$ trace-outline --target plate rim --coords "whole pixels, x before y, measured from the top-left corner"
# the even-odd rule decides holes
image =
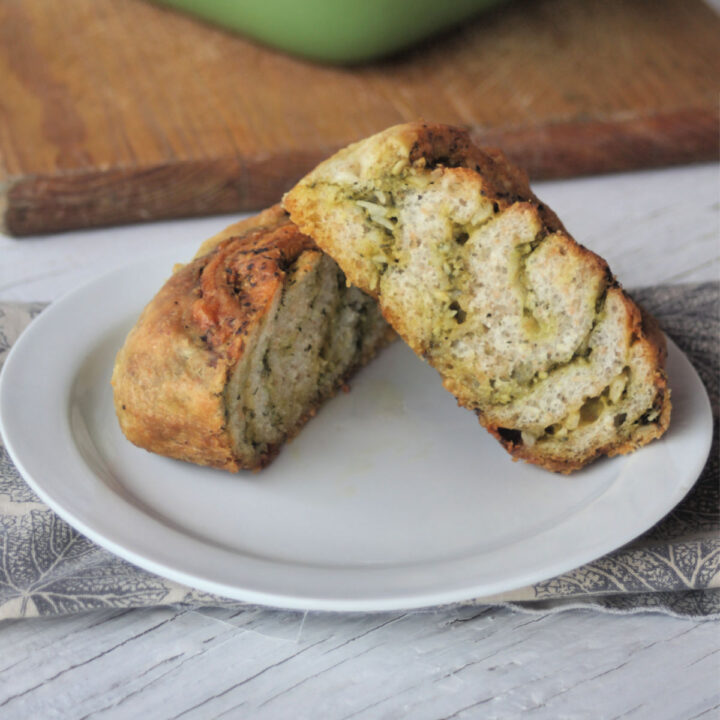
[[[710,420],[705,429],[703,451],[691,464],[692,469],[685,474],[691,480],[677,484],[676,491],[665,504],[666,508],[652,521],[597,553],[583,559],[568,561],[561,558],[533,573],[527,573],[513,582],[501,581],[476,585],[469,583],[462,589],[398,595],[361,599],[269,593],[222,583],[209,577],[202,577],[135,551],[105,535],[97,523],[88,523],[56,499],[28,469],[14,446],[12,429],[8,430],[8,418],[4,410],[10,382],[17,360],[38,334],[42,335],[45,325],[55,322],[56,313],[62,314],[67,304],[102,285],[109,277],[120,276],[146,266],[159,275],[161,261],[164,268],[170,268],[182,249],[178,247],[111,270],[71,290],[52,303],[24,329],[7,354],[0,376],[0,429],[8,454],[22,477],[44,503],[70,525],[95,543],[116,555],[148,571],[186,586],[238,601],[279,608],[301,610],[376,612],[437,606],[453,603],[479,601],[486,597],[512,591],[566,573],[616,549],[636,538],[669,513],[690,491],[703,469],[711,448],[713,420],[707,391],[694,366],[672,340],[668,338],[668,352],[676,352],[689,369],[702,390],[704,413]],[[134,510],[155,523],[159,522],[123,499]],[[183,535],[179,531],[164,525],[164,531]],[[65,391],[69,402],[72,389],[68,386]],[[628,455],[613,460],[628,460],[634,456]],[[70,427],[69,411],[65,420]]]

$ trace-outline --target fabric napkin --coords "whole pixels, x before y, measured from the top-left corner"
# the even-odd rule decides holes
[[[660,611],[671,615],[701,618],[720,617],[720,471],[718,459],[718,411],[720,403],[720,282],[695,285],[654,287],[636,291],[632,295],[650,311],[691,360],[703,380],[711,398],[714,422],[714,438],[710,458],[700,478],[684,501],[662,521],[638,539],[607,556],[558,577],[504,595],[475,599],[472,604],[503,604],[526,610],[550,611],[574,607],[588,607],[611,612]],[[185,587],[135,567],[89,541],[47,508],[23,481],[0,442],[0,619],[58,615],[102,608],[126,608],[174,604],[194,606],[239,606],[243,604]],[[44,307],[40,304],[5,304],[0,304],[0,365],[22,330]]]

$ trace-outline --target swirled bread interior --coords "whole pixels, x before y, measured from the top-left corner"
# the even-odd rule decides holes
[[[344,275],[333,260],[318,250],[307,236],[300,233],[278,206],[248,221],[240,222],[203,244],[194,262],[178,268],[145,310],[118,354],[112,379],[116,411],[124,434],[136,445],[165,456],[234,471],[265,466],[288,437],[296,433],[323,400],[333,394],[355,369],[367,362],[393,335],[372,299],[347,283]]]
[[[603,260],[571,239],[556,216],[531,193],[525,175],[496,153],[475,148],[464,131],[446,126],[415,123],[394,128],[350,146],[321,164],[285,196],[284,204],[294,222],[338,263],[352,283],[378,298],[384,315],[409,345],[439,371],[447,388],[516,456],[560,472],[575,470],[599,455],[627,452],[662,434],[669,422],[670,404],[663,364],[665,353],[663,337],[621,289]]]

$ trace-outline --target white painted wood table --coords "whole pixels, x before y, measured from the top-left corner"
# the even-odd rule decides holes
[[[108,611],[68,617],[0,622],[0,719],[89,718],[365,718],[643,718],[662,719],[720,718],[720,631],[717,623],[678,619],[655,613],[618,616],[583,610],[528,615],[499,608],[441,609],[409,613],[357,614],[298,613],[265,609],[192,611],[162,608],[148,610]],[[698,166],[536,185],[537,193],[555,209],[576,238],[604,256],[626,287],[718,279],[720,274],[719,179],[717,166]],[[82,282],[154,250],[170,249],[178,240],[203,239],[229,223],[227,216],[17,240],[0,237],[0,300],[52,300]]]

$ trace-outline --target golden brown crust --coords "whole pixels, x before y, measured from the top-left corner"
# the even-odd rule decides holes
[[[283,266],[314,246],[311,240],[299,232],[277,205],[258,216],[234,225],[203,255],[176,271],[146,308],[117,356],[112,380],[116,412],[123,432],[134,444],[158,454],[233,471],[266,463],[268,456],[251,464],[235,455],[227,425],[223,391],[230,371],[242,353],[247,337],[254,331],[282,284]]]
[[[287,222],[287,215],[279,203],[255,215],[233,223],[202,243],[195,255],[195,259],[207,254],[216,248],[220,243],[233,237],[240,237],[253,230],[266,229],[272,229],[283,223]]]
[[[378,299],[385,318],[416,353],[435,365],[429,342],[435,342],[435,337],[416,332],[417,317],[409,317],[401,307],[386,300],[377,276],[377,268],[367,259],[373,250],[356,251],[350,242],[342,241],[350,222],[340,212],[328,212],[340,187],[371,188],[377,179],[390,183],[394,177],[404,177],[407,170],[429,173],[434,184],[450,180],[490,200],[496,217],[509,210],[527,216],[526,227],[537,221],[537,237],[543,239],[553,235],[558,252],[577,258],[588,280],[594,279],[624,307],[623,327],[618,331],[632,348],[633,357],[643,359],[642,368],[654,367],[646,384],[655,388],[653,412],[658,415],[634,428],[632,434],[581,452],[538,451],[538,446],[522,442],[520,430],[508,431],[493,414],[493,409],[482,405],[474,393],[472,385],[443,373],[445,387],[457,396],[459,404],[475,411],[480,421],[514,456],[555,471],[570,472],[583,466],[599,455],[613,455],[628,452],[662,435],[668,425],[670,412],[669,392],[664,369],[665,347],[664,338],[650,317],[644,316],[619,286],[604,260],[572,239],[555,214],[531,192],[525,173],[508,163],[500,152],[475,147],[466,132],[450,126],[418,122],[395,127],[347,148],[320,165],[285,196],[283,203],[295,222],[338,262],[350,281]]]

